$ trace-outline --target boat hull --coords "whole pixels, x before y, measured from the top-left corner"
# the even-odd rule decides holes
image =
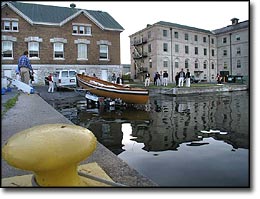
[[[133,88],[125,87],[121,85],[114,84],[106,81],[84,75],[77,74],[77,78],[78,86],[89,91],[90,92],[96,95],[113,99],[117,99],[119,98],[126,103],[135,104],[146,104],[149,98],[149,91],[145,89],[139,88]]]

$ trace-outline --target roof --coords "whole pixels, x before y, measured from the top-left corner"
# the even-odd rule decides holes
[[[219,34],[226,33],[232,31],[238,30],[246,28],[248,28],[249,24],[249,21],[247,20],[242,22],[241,22],[235,25],[230,25],[226,27],[218,29],[211,31],[215,34]]]
[[[110,30],[123,31],[124,29],[113,17],[106,12],[100,11],[89,10],[67,7],[63,7],[44,5],[16,2],[18,1],[10,1],[8,2],[2,3],[2,7],[6,4],[12,8],[19,14],[30,22],[36,24],[36,23],[41,24],[52,24],[62,25],[71,19],[77,16],[81,13],[83,13],[88,17],[95,23],[103,29]]]
[[[175,23],[168,22],[162,21],[158,21],[160,22],[154,23],[157,24],[167,26],[178,28],[190,30],[194,31],[203,32],[208,34],[212,34],[212,32],[211,31],[198,28],[188,26]]]

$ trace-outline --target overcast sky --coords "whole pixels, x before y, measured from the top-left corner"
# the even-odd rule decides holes
[[[129,35],[130,35],[146,27],[147,24],[153,24],[159,21],[166,21],[208,30],[212,30],[224,27],[231,24],[231,19],[235,17],[239,19],[239,21],[244,21],[249,19],[249,3],[246,1],[233,1],[229,2],[221,1],[223,2],[214,1],[212,2],[208,1],[204,2],[178,1],[149,1],[120,1],[122,2],[114,1],[72,1],[63,2],[61,1],[33,1],[29,3],[43,4],[56,6],[69,7],[71,3],[75,3],[77,8],[91,10],[99,10],[107,12],[125,29],[120,35],[121,41],[121,64],[130,64],[130,42]]]

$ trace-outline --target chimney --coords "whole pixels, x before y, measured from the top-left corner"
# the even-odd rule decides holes
[[[76,4],[72,3],[70,5],[71,8],[75,8],[76,6]]]
[[[234,25],[238,24],[239,19],[237,18],[232,18],[231,21],[232,21],[232,25]]]

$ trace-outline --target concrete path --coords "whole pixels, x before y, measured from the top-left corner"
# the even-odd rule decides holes
[[[14,134],[31,127],[37,125],[53,123],[61,123],[72,124],[72,122],[70,121],[57,111],[37,94],[27,94],[21,93],[19,96],[15,106],[5,113],[4,117],[2,119],[2,145]],[[91,162],[97,162],[101,167],[114,181],[119,183],[124,184],[130,187],[144,187],[151,186],[149,187],[157,186],[156,184],[130,167],[124,162],[114,154],[102,145],[103,144],[98,143],[96,151],[86,160],[79,164],[85,164]],[[25,171],[9,166],[2,158],[2,178],[4,178],[19,175],[30,174],[30,171]],[[5,96],[2,96],[2,99],[9,98]]]

